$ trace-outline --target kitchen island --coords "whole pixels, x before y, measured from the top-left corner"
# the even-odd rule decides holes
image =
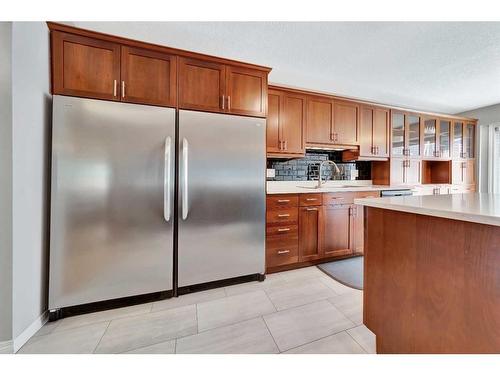
[[[377,353],[500,353],[500,195],[472,193],[451,195],[397,197],[355,200],[355,204],[364,205],[364,241],[365,245],[364,276],[364,324],[377,335]]]

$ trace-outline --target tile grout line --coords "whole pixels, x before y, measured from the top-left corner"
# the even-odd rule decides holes
[[[359,345],[366,354],[372,354],[368,352],[356,339],[356,338],[349,333],[348,330],[351,329],[358,327],[358,326],[354,327],[353,327],[345,330],[346,333]]]
[[[261,318],[265,325],[267,330],[269,333],[275,344],[278,351],[278,353],[282,353],[282,352],[277,343],[276,340],[273,335],[263,315],[259,318]]]
[[[110,320],[107,325],[102,335],[97,344],[94,348],[92,354],[97,354],[95,353],[102,340],[108,329],[111,323],[111,320]]]
[[[283,352],[284,353],[288,352],[288,351],[302,347],[321,340],[329,337],[337,335],[343,332],[345,332],[348,334],[347,330],[342,330],[332,334],[318,338],[306,343],[290,348]],[[349,335],[362,350],[365,351],[357,341]],[[352,353],[330,353],[333,354],[354,354]],[[299,354],[301,353],[297,353],[295,354]]]

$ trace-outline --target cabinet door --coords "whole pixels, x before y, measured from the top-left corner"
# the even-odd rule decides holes
[[[451,121],[445,120],[440,120],[439,125],[439,132],[438,136],[439,140],[439,150],[438,154],[440,158],[450,158],[450,139],[451,125]]]
[[[324,257],[328,257],[348,255],[352,253],[351,242],[351,228],[352,226],[351,205],[344,204],[346,205],[327,205],[323,206],[323,217],[322,240],[321,244]]]
[[[174,56],[153,51],[122,46],[121,71],[121,100],[127,102],[168,106],[175,106],[177,86],[176,81],[177,69],[176,57]]]
[[[420,157],[421,151],[421,145],[420,138],[421,140],[420,129],[420,117],[409,113],[406,117],[407,136],[408,142],[406,154],[411,157]]]
[[[468,160],[464,162],[464,183],[468,185],[475,184],[475,160]]]
[[[265,117],[267,110],[267,72],[232,66],[227,66],[226,77],[227,82],[226,91],[226,103],[225,108],[228,113],[253,116]]]
[[[463,155],[463,131],[464,123],[459,121],[454,121],[453,126],[453,144],[452,157],[455,158],[461,158]]]
[[[424,140],[424,149],[423,153],[424,157],[437,157],[437,119],[425,119],[424,124],[423,134]]]
[[[381,157],[389,157],[389,110],[378,108],[376,108],[374,112],[373,135],[373,144],[375,155]]]
[[[405,118],[404,114],[396,112],[392,112],[391,131],[391,156],[403,156],[405,153],[406,142],[405,141]]]
[[[304,136],[306,101],[305,97],[287,93],[285,91],[283,98],[283,114],[280,123],[284,151],[289,154],[299,154],[303,155],[305,152]]]
[[[353,243],[353,252],[357,254],[363,254],[364,250],[364,225],[363,206],[356,205],[352,207],[353,225],[352,231]]]
[[[307,111],[306,134],[306,143],[317,144],[331,144],[333,141],[333,101],[321,98],[311,98],[307,100]]]
[[[371,157],[374,155],[374,109],[370,107],[362,106],[360,110],[360,156]]]
[[[452,183],[455,184],[463,184],[464,182],[464,162],[462,161],[452,161]]]
[[[52,60],[53,70],[52,75],[53,83],[52,94],[59,94],[120,101],[118,88],[120,77],[120,45],[117,44],[76,35],[53,31],[51,35],[52,41]]]
[[[320,238],[322,219],[322,211],[320,206],[316,207],[303,207],[299,208],[299,261],[306,261],[321,258],[321,253]]]
[[[281,153],[281,140],[280,127],[282,108],[282,93],[278,91],[273,90],[269,90],[268,97],[268,112],[266,128],[266,135],[267,153]]]
[[[188,109],[202,110],[214,112],[225,112],[225,104],[223,98],[225,87],[225,66],[221,64],[186,58],[179,58],[179,99],[179,108]]]
[[[407,162],[405,159],[397,158],[391,158],[390,161],[390,183],[396,185],[405,183],[405,166]]]
[[[475,156],[474,144],[475,140],[475,125],[469,123],[465,125],[464,130],[464,146],[463,157],[466,158],[474,158]]]
[[[334,113],[333,130],[334,142],[343,145],[359,145],[359,130],[358,119],[359,105],[348,102],[334,101]]]
[[[420,184],[421,180],[421,164],[420,160],[415,160],[409,159],[406,161],[405,176],[405,183],[408,184]]]

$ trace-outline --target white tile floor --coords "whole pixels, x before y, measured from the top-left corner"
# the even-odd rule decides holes
[[[71,317],[47,324],[20,349],[19,353],[160,353],[166,354],[186,353],[375,353],[375,337],[362,323],[362,292],[345,286],[333,280],[314,267],[268,275],[264,282],[254,282],[201,292],[157,302]]]

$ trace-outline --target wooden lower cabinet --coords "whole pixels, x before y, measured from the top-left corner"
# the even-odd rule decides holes
[[[340,204],[338,205],[327,205],[323,206],[323,225],[322,248],[323,255],[328,257],[341,256],[352,254],[351,238],[352,218],[351,213],[352,209],[352,205],[348,204]]]
[[[322,231],[321,224],[322,226],[322,217],[323,211],[321,206],[314,207],[299,207],[299,261],[305,261],[318,259],[322,256],[320,239]]]
[[[332,258],[363,254],[363,242],[364,228],[362,207],[354,204],[354,198],[380,197],[378,190],[368,192],[310,193],[268,195],[267,199],[266,256],[266,266],[271,272],[289,268],[331,260]]]

